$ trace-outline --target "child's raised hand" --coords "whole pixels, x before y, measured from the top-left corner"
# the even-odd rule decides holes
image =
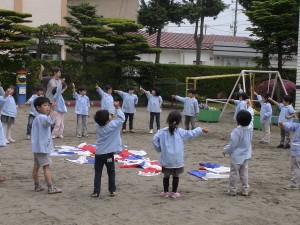
[[[283,122],[278,122],[278,126],[282,127],[283,129],[284,127],[285,126]]]
[[[52,102],[52,106],[53,108],[57,106],[57,102]]]
[[[75,84],[74,83],[71,84],[73,89],[74,87],[75,89]]]
[[[96,90],[100,89],[99,88],[99,87],[96,83]]]
[[[177,95],[172,95],[172,99],[173,97],[175,100],[176,96]]]
[[[65,83],[65,78],[62,78],[61,81],[63,83]]]
[[[44,67],[41,63],[40,68],[41,69],[39,70],[44,71]]]
[[[207,133],[209,132],[209,129],[205,127],[203,129],[202,127],[202,132]]]
[[[254,95],[258,96],[256,95],[258,95],[254,90]]]
[[[114,104],[115,109],[116,108],[120,108],[120,105],[118,101],[115,101]]]

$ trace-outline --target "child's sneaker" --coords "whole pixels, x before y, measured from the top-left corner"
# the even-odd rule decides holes
[[[12,143],[15,143],[16,141],[14,139],[10,138],[7,140]]]
[[[228,195],[232,196],[236,196],[236,192],[232,191],[228,191]]]
[[[55,139],[57,137],[53,136],[52,135],[52,139]]]
[[[88,137],[90,135],[87,134],[85,134],[81,136],[85,137]]]
[[[151,134],[153,134],[153,129],[152,129],[148,132]]]
[[[61,139],[65,137],[63,135],[59,135],[58,138],[62,138]]]
[[[31,136],[29,135],[27,135],[26,139],[29,140],[31,139]]]
[[[280,144],[276,147],[279,148],[284,148],[284,145]]]
[[[170,197],[170,193],[168,192],[161,192],[161,196],[164,198],[169,198]]]
[[[39,192],[45,190],[45,188],[40,185],[38,187],[37,185],[34,189],[35,192]]]
[[[243,196],[249,196],[249,193],[248,192],[244,192],[244,191],[240,194]]]
[[[284,188],[287,190],[299,190],[299,188],[300,187],[294,186],[289,185]]]
[[[62,193],[62,190],[58,188],[54,188],[56,187],[49,189],[48,190],[48,194],[51,194]]]
[[[288,144],[284,146],[283,149],[290,149],[290,145]]]
[[[116,194],[116,192],[110,192],[110,195],[109,193],[110,197],[114,197]]]
[[[6,144],[10,144],[10,140],[9,142],[6,138],[5,140]]]
[[[91,194],[91,197],[96,198],[97,198],[101,195],[99,193],[95,193],[95,192]]]
[[[175,199],[181,197],[181,194],[178,192],[172,192],[171,194],[171,198]]]
[[[77,138],[81,138],[82,136],[81,135],[77,135]]]
[[[122,133],[126,133],[127,132],[126,129],[122,129]]]
[[[134,133],[136,132],[132,129],[131,128],[130,133]]]

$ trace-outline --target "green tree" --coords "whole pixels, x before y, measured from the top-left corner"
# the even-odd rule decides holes
[[[37,29],[22,24],[26,23],[30,23],[31,21],[27,19],[33,15],[26,13],[20,13],[13,11],[6,10],[0,9],[0,51],[7,54],[2,55],[2,56],[11,58],[16,57],[22,56],[23,51],[24,53],[24,48],[35,44],[30,35],[37,31]]]
[[[52,55],[55,54],[59,54],[59,53],[61,49],[61,44],[60,44],[54,40],[54,39],[56,35],[61,35],[66,33],[66,28],[59,25],[59,24],[54,23],[52,24],[45,24],[38,27],[39,31],[35,35],[38,40],[37,57],[37,59],[41,59],[42,54],[48,54]]]
[[[160,48],[161,37],[162,29],[170,22],[180,25],[183,19],[182,7],[181,3],[177,2],[173,0],[151,0],[147,3],[143,0],[141,0],[141,4],[138,13],[138,22],[145,26],[149,35],[157,33],[156,44],[156,48]],[[160,52],[156,53],[155,63],[159,63],[160,59]]]
[[[205,17],[213,17],[215,18],[220,12],[224,11],[227,7],[228,6],[221,1],[223,0],[183,0],[184,4],[184,9],[183,11],[186,18],[191,24],[195,24],[194,38],[196,45],[197,50],[196,51],[196,65],[200,65],[201,61],[201,50],[204,34],[203,29],[204,31],[204,23]]]
[[[245,13],[249,18],[253,26],[247,29],[257,38],[250,41],[250,46],[254,48],[258,51],[262,52],[263,56],[261,62],[264,67],[268,67],[270,56],[277,57],[277,66],[279,71],[281,71],[285,61],[292,58],[297,52],[298,29],[299,17],[299,0],[252,0],[250,5],[248,1],[248,9],[246,9]]]

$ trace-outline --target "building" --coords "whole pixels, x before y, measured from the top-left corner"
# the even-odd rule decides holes
[[[201,55],[201,65],[222,66],[239,66],[244,67],[248,66],[252,67],[257,65],[251,59],[256,56],[261,56],[261,54],[257,53],[255,49],[250,48],[247,42],[250,39],[246,37],[238,37],[218,35],[205,35],[203,41]],[[178,64],[191,65],[195,64],[196,56],[196,46],[193,34],[163,32],[161,39],[161,50],[160,63],[167,64]],[[156,43],[156,34],[150,35],[145,32],[141,32],[148,41],[151,46],[155,47]],[[151,54],[142,54],[140,56],[142,61],[155,62],[155,55]],[[296,59],[293,60],[285,62],[285,67],[290,68],[296,68]],[[271,61],[271,66],[277,68],[277,63],[275,57]]]

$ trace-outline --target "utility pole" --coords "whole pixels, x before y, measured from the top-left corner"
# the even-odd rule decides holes
[[[234,27],[234,32],[233,33],[234,37],[236,37],[237,29],[237,19],[238,5],[238,0],[236,0],[235,3],[236,3],[235,6],[235,12]]]
[[[207,29],[208,25],[206,23],[204,27],[205,27],[205,36],[207,33]]]

